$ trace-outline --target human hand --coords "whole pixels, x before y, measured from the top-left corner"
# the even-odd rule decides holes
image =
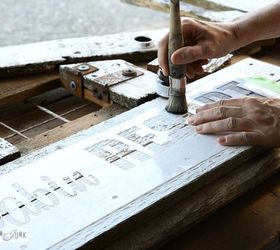
[[[231,146],[238,145],[256,145],[268,147],[280,147],[280,99],[274,98],[251,98],[245,97],[245,98],[222,100],[218,102],[206,105],[198,109],[196,114],[193,116],[188,118],[188,123],[196,126],[196,131],[201,134],[226,133],[218,137],[218,142],[223,145]]]
[[[193,78],[197,74],[202,74],[204,71],[202,66],[208,63],[208,59],[223,56],[232,51],[235,47],[236,37],[233,24],[229,23],[218,23],[204,22],[188,18],[182,19],[182,32],[184,39],[184,47],[174,52],[171,59],[174,64],[186,64],[186,73],[189,78]],[[159,64],[166,76],[169,74],[168,67],[168,34],[159,42],[158,56]]]

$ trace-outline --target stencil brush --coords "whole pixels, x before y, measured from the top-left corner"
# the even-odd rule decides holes
[[[174,65],[171,61],[171,55],[178,49],[184,46],[184,43],[181,28],[180,9],[179,0],[170,0],[170,24],[169,39],[168,50],[169,72],[169,80],[170,86],[168,103],[166,107],[166,110],[171,113],[178,114],[182,114],[186,113],[188,109],[187,104],[185,93],[186,79],[186,65]]]

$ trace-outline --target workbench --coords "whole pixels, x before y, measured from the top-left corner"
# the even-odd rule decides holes
[[[279,188],[280,174],[278,173],[262,184],[218,211],[204,221],[174,239],[163,248],[163,250],[172,249],[276,249],[280,248],[279,230],[280,228],[280,219],[279,214],[280,198]],[[269,1],[264,2],[262,1],[246,2],[242,1],[221,1],[217,0],[209,1],[183,0],[181,6],[181,15],[197,18],[210,21],[226,21],[269,3]],[[263,50],[252,56],[260,60],[272,63],[276,65],[280,65],[279,45],[276,45]],[[146,7],[165,12],[169,11],[168,3],[165,1],[141,0],[121,0],[137,6]],[[252,53],[247,50],[239,55],[235,55],[232,61],[237,61],[245,55]],[[252,48],[253,53],[260,48],[256,47]]]
[[[0,80],[0,104],[1,108],[0,115],[0,136],[16,147],[23,157],[32,153],[41,152],[44,147],[59,141],[125,112],[129,109],[116,103],[110,106],[103,108],[98,105],[72,95],[65,91],[61,86],[57,70],[58,65],[67,63],[120,58],[125,59],[142,67],[155,58],[156,54],[156,48],[145,50],[132,46],[124,46],[124,43],[137,34],[115,35],[111,37],[99,37],[95,48],[89,51],[89,39],[68,40],[44,44],[38,44],[38,50],[45,46],[45,51],[58,51],[57,47],[62,49],[55,55],[48,54],[47,62],[45,53],[39,53],[33,59],[28,52],[22,61],[15,61],[4,67],[5,61],[0,62],[0,73],[3,77],[6,73],[6,78]],[[280,206],[279,193],[279,181],[280,175],[277,170],[275,175],[250,191],[217,211],[209,209],[213,213],[210,217],[198,219],[203,221],[196,225],[191,224],[186,228],[180,228],[176,234],[167,234],[165,240],[156,248],[166,249],[279,249],[279,239],[280,219],[278,214]],[[280,54],[274,53],[280,49],[279,40],[273,45],[263,48],[251,57],[280,66]],[[28,45],[2,49],[8,58],[20,51],[28,51]],[[248,50],[235,54],[230,63],[233,64],[248,57]],[[167,30],[157,31],[144,34],[153,37],[153,41],[158,41]],[[266,152],[255,159],[251,163],[256,165],[266,157]],[[279,149],[274,149],[272,155],[279,156]],[[13,154],[13,158],[5,161],[9,161],[20,156],[17,154]],[[71,48],[73,43],[78,44],[75,48]],[[17,74],[26,76],[10,77]],[[109,44],[108,40],[116,42],[114,47],[114,42]],[[256,52],[256,46],[252,50]],[[9,170],[5,169],[2,174]],[[257,50],[261,49],[257,45]]]

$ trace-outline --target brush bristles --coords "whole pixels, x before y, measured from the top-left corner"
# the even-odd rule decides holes
[[[185,95],[171,95],[168,100],[168,102],[166,108],[165,108],[167,112],[173,113],[176,114],[185,114],[188,110],[188,108],[187,103]]]

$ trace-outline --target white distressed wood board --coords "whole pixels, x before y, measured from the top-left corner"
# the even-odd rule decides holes
[[[247,12],[260,8],[265,7],[263,6],[276,2],[273,0],[256,0],[252,1],[234,0],[225,1],[223,0],[183,0],[180,4],[181,15],[194,17],[208,20],[213,21],[229,21]],[[144,6],[150,8],[154,8],[159,10],[168,11],[169,7],[169,0],[121,0],[124,2],[130,3],[135,5]]]
[[[213,3],[224,7],[227,7],[242,11],[247,12],[260,8],[272,3],[275,3],[275,0],[256,0],[252,1],[234,0],[226,0],[228,1],[220,0],[205,0],[205,2]],[[186,1],[188,0],[184,0]]]
[[[115,118],[119,124],[100,132],[72,145],[43,157],[0,177],[0,205],[1,215],[0,226],[10,228],[18,226],[25,228],[28,233],[27,249],[48,248],[90,225],[94,225],[96,229],[94,238],[107,231],[172,193],[178,189],[190,184],[202,176],[218,169],[221,164],[232,159],[248,149],[247,147],[237,148],[227,148],[217,144],[215,136],[205,136],[197,135],[192,127],[187,126],[183,117],[169,114],[164,109],[166,101],[161,99],[157,99],[130,112]],[[14,207],[15,199],[26,205],[22,206],[36,212],[34,200],[42,200],[45,205],[37,215],[27,215],[26,209],[18,209]],[[79,185],[82,191],[74,195],[71,187],[64,182],[70,182],[74,174],[77,178],[81,173],[84,177],[73,182],[85,181],[89,184]],[[17,190],[23,188],[29,193],[41,188],[35,196],[29,195],[28,199]],[[15,249],[15,245],[7,244],[7,248]],[[70,194],[63,194],[61,190],[66,190]],[[125,207],[125,211],[118,213]],[[47,234],[49,237],[40,237]],[[133,136],[135,132],[139,137]],[[64,179],[68,175],[70,179]],[[169,187],[161,189],[165,185]],[[9,197],[14,197],[12,201]],[[40,203],[39,207],[44,205]]]
[[[187,197],[204,185],[237,167],[240,162],[256,155],[258,151],[249,147],[224,147],[217,144],[215,135],[198,135],[191,126],[186,125],[185,117],[170,114],[165,111],[166,100],[158,98],[92,128],[4,166],[1,170],[0,185],[0,208],[2,216],[0,222],[0,227],[11,228],[19,226],[28,232],[28,242],[10,245],[5,245],[5,249],[14,248],[23,246],[29,249],[54,247],[64,248],[63,239],[73,240],[71,247],[75,248],[84,244],[89,240],[97,239],[102,235],[143,212],[182,188],[188,188]],[[89,227],[94,228],[87,236],[75,241],[76,234],[81,235],[83,229]],[[34,202],[38,202],[38,215],[28,215],[27,209],[36,210]],[[38,197],[24,194],[22,187],[30,193],[41,188],[37,193]],[[14,201],[6,197],[13,197],[24,204],[17,204],[21,209],[15,207]],[[74,183],[79,184],[80,191],[74,192],[72,187]],[[243,64],[243,71],[247,60],[231,67],[239,68]],[[201,81],[188,86],[194,89],[199,87]],[[208,83],[210,78],[206,76],[204,83]],[[76,181],[71,181],[73,174]],[[20,219],[25,223],[17,223]],[[39,202],[40,198],[45,205]],[[64,191],[71,193],[67,195]]]
[[[105,61],[88,62],[86,63],[99,69],[91,74],[88,74],[83,77],[83,81],[84,87],[92,91],[93,87],[92,82],[96,79],[115,72],[130,68],[133,68],[144,74],[142,75],[117,84],[109,88],[110,100],[113,102],[129,108],[135,107],[145,102],[153,99],[157,97],[156,92],[156,83],[157,75],[149,71],[143,69],[123,60],[107,60]],[[65,72],[65,68],[72,68],[77,66],[77,64],[72,64],[68,65],[60,65],[60,72]],[[60,73],[62,78],[64,73]],[[109,84],[110,79],[108,79]]]
[[[160,39],[167,33],[167,29],[161,29],[159,30],[145,31],[129,33],[101,36],[97,36],[77,38],[65,39],[49,41],[21,45],[2,47],[0,49],[0,76],[4,76],[22,74],[31,74],[39,72],[45,72],[57,69],[59,65],[64,64],[106,59],[120,58],[132,61],[146,60],[151,60],[151,55],[155,56],[158,46],[157,46]],[[133,39],[138,36],[146,36],[152,39],[151,46],[145,48]]]

